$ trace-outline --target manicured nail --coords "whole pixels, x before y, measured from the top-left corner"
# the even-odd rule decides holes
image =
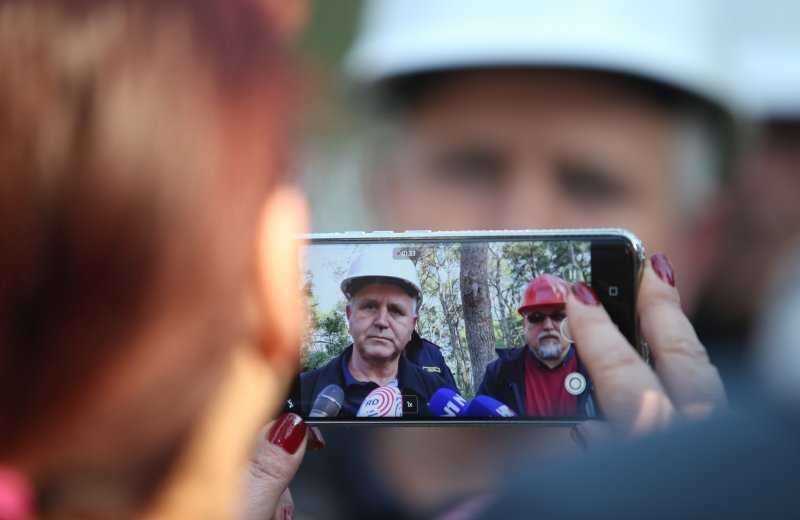
[[[283,514],[282,516],[283,520],[294,520],[294,510],[292,506],[286,506],[283,510]]]
[[[583,304],[591,306],[599,306],[600,301],[594,290],[589,286],[583,282],[577,281],[572,287],[572,292]]]
[[[307,451],[314,451],[323,449],[326,445],[326,442],[319,429],[314,426],[309,426],[307,432],[307,436],[308,440],[307,445]]]
[[[298,415],[291,413],[285,413],[278,418],[268,433],[267,440],[271,443],[280,447],[286,452],[293,455],[298,449],[306,435],[306,424]]]
[[[580,425],[575,425],[570,431],[570,435],[573,440],[578,447],[586,454],[588,448],[586,438],[584,434],[583,429]]]
[[[654,254],[651,258],[651,264],[655,272],[660,279],[671,286],[675,287],[675,281],[673,268],[669,260],[665,254],[660,252]]]

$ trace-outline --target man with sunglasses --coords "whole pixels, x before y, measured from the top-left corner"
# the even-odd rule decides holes
[[[497,350],[498,358],[489,364],[478,392],[500,400],[520,415],[538,417],[592,418],[597,415],[589,376],[577,357],[575,349],[562,330],[566,323],[566,300],[570,287],[564,279],[550,274],[542,274],[526,285],[518,312],[523,316],[522,323],[526,345],[520,348]]]

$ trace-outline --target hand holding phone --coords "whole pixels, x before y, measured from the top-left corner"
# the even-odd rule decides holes
[[[711,363],[691,324],[682,311],[671,265],[664,254],[655,254],[644,270],[638,303],[644,333],[648,339],[655,362],[655,371],[639,357],[633,355],[624,338],[596,299],[590,293],[582,298],[570,298],[567,307],[574,324],[574,332],[580,356],[593,376],[596,392],[603,407],[610,427],[625,436],[638,435],[667,428],[678,418],[701,419],[728,408],[724,387],[716,369]]]

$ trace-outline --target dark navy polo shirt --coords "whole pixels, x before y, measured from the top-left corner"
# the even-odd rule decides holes
[[[342,415],[345,417],[356,417],[359,408],[364,400],[371,391],[381,386],[371,381],[360,381],[356,379],[348,369],[348,364],[352,351],[341,357],[341,366],[345,383],[344,394],[345,398],[342,407]],[[398,381],[396,377],[386,386],[398,386]]]

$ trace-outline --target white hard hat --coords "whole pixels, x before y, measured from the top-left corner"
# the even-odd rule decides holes
[[[419,305],[422,300],[422,291],[415,265],[409,258],[396,254],[401,248],[390,248],[377,247],[368,249],[355,257],[352,261],[345,277],[342,281],[340,287],[342,291],[348,298],[352,296],[351,287],[355,280],[363,278],[388,278],[401,283],[409,293],[416,297]]]
[[[358,86],[369,87],[389,79],[417,73],[473,68],[516,66],[566,67],[629,74],[686,91],[710,102],[729,113],[735,112],[739,101],[730,73],[730,59],[726,36],[729,25],[724,15],[725,4],[715,0],[372,0],[367,3],[358,38],[346,59],[347,71]]]
[[[735,53],[740,81],[746,86],[753,97],[753,115],[759,118],[800,118],[800,32],[797,25],[800,20],[800,3],[796,0],[732,0],[730,6],[732,16]]]

